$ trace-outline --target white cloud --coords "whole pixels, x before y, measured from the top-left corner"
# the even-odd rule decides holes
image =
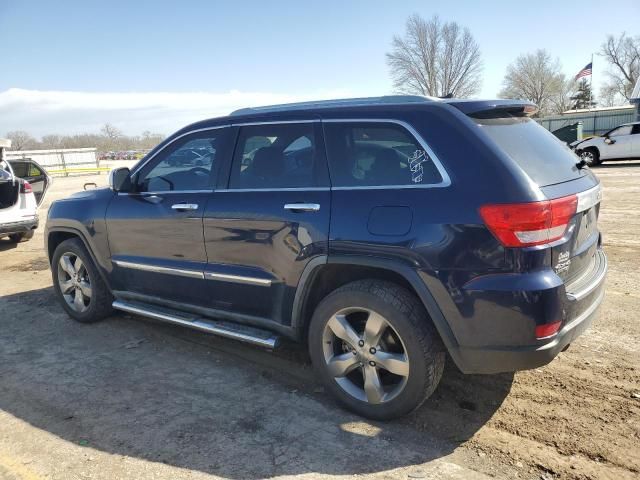
[[[348,91],[330,91],[295,94],[281,94],[265,92],[248,92],[232,91],[224,93],[202,92],[177,93],[167,92],[135,92],[125,93],[103,92],[43,91],[12,88],[0,93],[0,136],[11,130],[25,130],[37,137],[48,134],[97,133],[104,123],[110,122],[128,134],[138,134],[145,130],[168,134],[190,123],[203,119],[226,115],[237,108],[330,98],[342,98],[351,96]]]

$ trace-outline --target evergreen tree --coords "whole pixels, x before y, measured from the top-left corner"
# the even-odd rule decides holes
[[[581,78],[577,84],[575,94],[570,98],[573,102],[573,109],[584,109],[593,108],[596,104],[595,99],[592,95],[591,88],[591,83],[585,78]]]

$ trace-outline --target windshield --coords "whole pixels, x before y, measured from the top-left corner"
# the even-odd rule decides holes
[[[541,186],[547,186],[575,179],[581,176],[581,172],[576,165],[578,159],[565,143],[560,140],[533,120],[526,117],[509,117],[505,118],[473,119],[493,141],[523,169],[534,182]]]

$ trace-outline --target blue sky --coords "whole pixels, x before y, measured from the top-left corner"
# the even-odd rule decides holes
[[[640,0],[617,0],[609,11],[603,1],[463,1],[452,2],[416,1],[244,1],[222,2],[188,1],[41,1],[0,0],[0,134],[19,127],[37,134],[95,131],[107,120],[134,134],[148,129],[169,133],[188,121],[225,113],[234,108],[258,103],[318,98],[377,95],[393,93],[385,58],[393,35],[403,33],[406,17],[415,12],[427,18],[436,13],[444,20],[454,20],[470,29],[480,46],[484,62],[483,98],[496,96],[507,66],[519,54],[545,48],[560,59],[567,75],[575,75],[590,59],[608,33],[640,33]],[[596,86],[603,78],[603,61],[596,56],[594,67]]]

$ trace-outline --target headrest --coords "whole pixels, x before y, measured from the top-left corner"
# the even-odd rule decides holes
[[[284,156],[281,150],[276,147],[270,146],[258,149],[254,155],[253,161],[251,169],[254,175],[262,177],[276,177],[284,173],[285,167],[285,163]]]

